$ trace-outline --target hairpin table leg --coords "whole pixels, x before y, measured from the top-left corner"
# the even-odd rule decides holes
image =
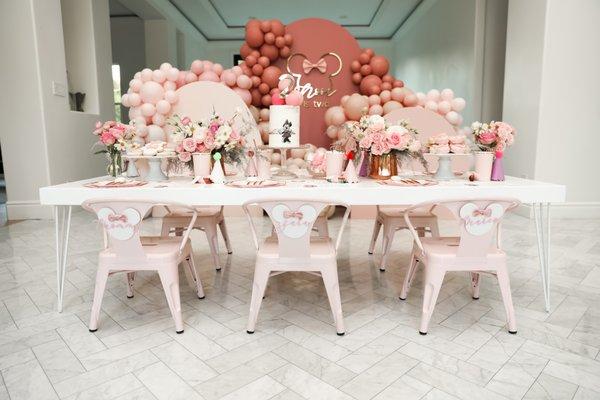
[[[538,245],[538,252],[540,264],[541,276],[544,293],[545,307],[548,313],[550,310],[550,296],[549,265],[549,253],[550,231],[550,215],[549,211],[550,207],[550,203],[535,203],[533,206],[535,220]]]
[[[62,312],[63,306],[63,300],[64,282],[66,273],[67,257],[68,243],[72,209],[71,206],[64,206],[60,205],[55,207],[54,211],[55,215],[56,254],[57,272],[57,306],[58,312]]]

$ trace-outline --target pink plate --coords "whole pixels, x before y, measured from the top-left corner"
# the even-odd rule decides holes
[[[285,182],[281,181],[269,180],[258,180],[254,181],[242,180],[238,180],[240,181],[235,181],[227,183],[227,186],[239,188],[257,188],[272,187],[285,185]]]
[[[377,181],[379,184],[393,186],[401,186],[405,187],[416,186],[430,186],[439,184],[436,180],[426,179],[419,179],[406,178],[398,180],[389,180]]]
[[[116,188],[133,187],[142,186],[148,183],[144,181],[140,181],[130,180],[123,182],[117,182],[113,180],[105,180],[103,181],[98,181],[86,184],[83,186],[90,188]]]

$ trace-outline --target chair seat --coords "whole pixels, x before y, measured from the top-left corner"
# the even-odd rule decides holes
[[[388,207],[379,207],[379,214],[389,218],[403,218],[405,211],[409,206],[390,206]],[[411,212],[411,216],[418,217],[432,217],[436,216],[427,210],[417,210]]]
[[[221,208],[219,205],[214,207],[201,207],[197,208],[197,214],[198,218],[202,217],[206,217],[217,216],[221,212]],[[165,218],[178,217],[188,217],[188,218],[192,216],[192,212],[187,211],[182,209],[178,209],[177,207],[170,208],[171,212],[165,216]]]
[[[310,237],[310,258],[336,258],[335,246],[330,238],[314,237]],[[270,259],[279,259],[279,253],[278,240],[276,236],[272,236],[267,238],[260,247],[257,254],[258,257]]]
[[[431,237],[422,237],[421,241],[423,245],[423,251],[429,260],[447,261],[456,258],[459,247],[460,237],[441,237],[437,238]],[[495,247],[490,247],[487,254],[487,258],[493,260],[505,257],[505,252]]]
[[[181,244],[181,237],[140,237],[140,239],[146,255],[149,260],[152,260],[164,262],[178,262],[187,257],[191,249],[191,243],[189,239],[180,255],[179,249]],[[105,249],[100,252],[99,256],[104,261],[117,261],[117,255],[109,249]]]

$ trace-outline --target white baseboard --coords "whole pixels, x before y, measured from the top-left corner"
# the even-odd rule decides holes
[[[6,206],[8,220],[39,219],[53,219],[53,206],[40,205],[39,201],[31,200],[33,201],[7,201]]]
[[[581,219],[600,218],[600,202],[568,202],[564,203],[551,204],[550,210],[551,218]],[[529,218],[533,218],[533,207],[529,204],[521,204],[514,212],[519,215]]]

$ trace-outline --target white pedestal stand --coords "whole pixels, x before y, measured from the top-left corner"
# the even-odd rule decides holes
[[[169,179],[162,170],[161,165],[162,161],[166,159],[178,157],[176,156],[140,156],[124,155],[124,157],[132,161],[139,159],[144,159],[148,161],[148,171],[144,179],[147,181],[165,181]]]
[[[280,168],[278,172],[272,175],[272,178],[276,180],[282,180],[295,179],[299,177],[287,169],[286,161],[287,159],[287,150],[298,149],[307,149],[311,147],[308,145],[301,145],[298,147],[275,147],[264,145],[259,147],[259,149],[269,149],[278,150],[281,156],[280,163]]]

